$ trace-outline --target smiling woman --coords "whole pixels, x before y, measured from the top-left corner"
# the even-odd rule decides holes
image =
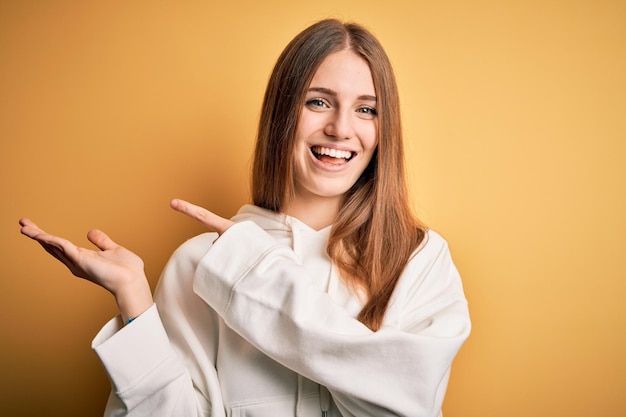
[[[107,289],[116,299],[121,315],[105,325],[92,343],[114,386],[104,414],[111,416],[342,416],[439,416],[453,359],[471,330],[462,284],[443,237],[420,224],[409,211],[403,168],[402,142],[397,89],[389,61],[375,37],[361,26],[325,19],[300,32],[279,57],[267,87],[258,133],[253,172],[253,205],[246,205],[230,220],[182,200],[171,201],[172,208],[202,223],[210,232],[191,239],[176,251],[165,268],[153,299],[140,258],[96,230],[87,235],[98,250],[79,248],[67,240],[48,234],[28,219],[21,219],[22,233],[34,239],[75,274]]]

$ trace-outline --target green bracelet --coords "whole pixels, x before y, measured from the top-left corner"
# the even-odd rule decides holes
[[[130,324],[131,322],[135,320],[135,318],[133,317],[129,318],[126,321],[126,325]]]

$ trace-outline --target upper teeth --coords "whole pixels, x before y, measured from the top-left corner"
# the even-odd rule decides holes
[[[348,151],[329,148],[318,146],[313,147],[314,152],[321,155],[326,155],[335,158],[349,159],[352,155],[352,152]]]

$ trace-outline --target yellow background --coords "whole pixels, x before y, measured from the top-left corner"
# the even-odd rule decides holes
[[[229,216],[247,200],[249,162],[262,95],[269,72],[280,51],[297,32],[322,17],[336,17],[363,22],[377,34],[394,62],[401,91],[412,196],[418,215],[447,238],[465,283],[474,325],[473,333],[456,360],[444,410],[446,417],[626,416],[626,269],[624,260],[626,221],[626,3],[622,1],[425,1],[319,0],[311,3],[291,0],[250,1],[0,1],[0,298],[0,408],[6,416],[99,416],[110,387],[89,342],[116,310],[111,295],[89,283],[73,278],[33,242],[19,235],[18,218],[29,216],[45,228],[84,245],[87,230],[97,226],[143,257],[153,286],[172,249],[203,229],[169,210],[169,199],[180,196]]]

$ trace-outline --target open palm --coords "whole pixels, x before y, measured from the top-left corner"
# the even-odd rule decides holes
[[[68,240],[45,232],[29,219],[20,219],[20,225],[22,226],[21,233],[35,240],[49,253],[64,264],[74,275],[91,281],[105,288],[114,294],[122,287],[137,278],[145,276],[143,271],[144,265],[142,259],[132,252],[112,241],[104,232],[97,230],[91,230],[86,237],[99,249],[95,250],[79,247]]]

